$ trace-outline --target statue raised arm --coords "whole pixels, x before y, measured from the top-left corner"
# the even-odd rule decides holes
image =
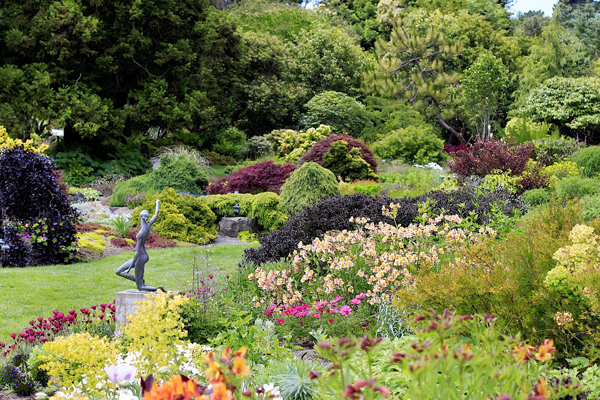
[[[126,262],[117,269],[116,274],[129,280],[136,281],[137,289],[141,291],[150,291],[163,290],[162,286],[156,287],[145,285],[144,276],[145,265],[149,259],[148,253],[145,248],[145,243],[150,233],[151,227],[157,218],[158,216],[160,199],[156,199],[156,208],[154,216],[149,220],[149,213],[147,210],[143,210],[140,214],[140,230],[137,235],[136,250],[134,257]],[[129,272],[133,267],[135,270],[133,275]]]

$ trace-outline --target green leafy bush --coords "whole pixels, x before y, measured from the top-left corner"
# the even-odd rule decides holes
[[[600,218],[600,194],[590,196],[586,196],[581,199],[581,202],[583,207],[582,216],[583,220],[588,222],[598,218]]]
[[[237,159],[241,156],[246,144],[246,133],[235,127],[229,127],[219,135],[219,141],[212,145],[212,150],[217,153],[225,156],[229,156]]]
[[[266,156],[272,151],[273,147],[271,143],[266,137],[262,136],[256,136],[251,138],[247,141],[246,146],[244,150],[244,155],[245,157],[253,160],[263,156]]]
[[[513,118],[507,122],[505,129],[506,136],[513,142],[520,144],[534,140],[540,140],[551,139],[549,137],[551,125],[544,123],[540,123],[529,121],[523,118]]]
[[[581,197],[598,194],[600,187],[600,182],[594,179],[575,176],[574,177],[566,178],[561,180],[556,183],[555,188],[556,193],[559,198],[566,199],[583,198]]]
[[[69,194],[72,195],[76,193],[81,193],[84,197],[85,201],[94,201],[99,200],[100,196],[100,192],[98,190],[90,188],[69,187]]]
[[[338,183],[334,174],[330,171],[313,162],[306,162],[298,169],[292,173],[281,189],[281,209],[290,214],[294,214],[304,207],[315,204],[325,197],[335,196],[339,194]]]
[[[537,206],[551,202],[551,195],[547,190],[539,188],[541,189],[534,189],[526,191],[522,194],[523,201],[527,204],[531,206]]]
[[[216,216],[199,198],[189,195],[181,195],[177,193],[171,188],[166,188],[162,192],[147,196],[145,202],[139,207],[132,212],[132,220],[135,227],[140,224],[140,214],[142,210],[148,210],[152,216],[154,214],[156,199],[161,199],[160,211],[157,219],[152,227],[158,234],[164,237],[199,244],[205,244],[216,238],[217,231],[215,226]]]
[[[333,132],[346,133],[353,137],[359,137],[362,131],[366,128],[373,125],[371,118],[371,114],[363,104],[344,93],[332,91],[325,91],[313,97],[304,107],[307,111],[304,115],[300,117],[300,124],[305,128],[316,128],[323,124],[330,126]]]
[[[426,164],[432,162],[440,162],[446,160],[446,154],[444,151],[444,142],[434,132],[432,127],[428,126],[408,126],[410,127],[394,130],[388,135],[373,144],[373,151],[379,158],[389,160],[389,159],[402,160],[407,163]]]
[[[548,138],[550,139],[539,139],[532,142],[534,145],[534,155],[536,159],[544,159],[548,165],[550,165],[570,157],[574,153],[581,149],[585,148],[586,144],[583,142],[579,142],[572,138],[566,138],[554,139]]]
[[[332,143],[328,151],[323,156],[323,167],[327,168],[337,176],[347,181],[372,179],[377,181],[378,177],[373,171],[370,166],[362,157],[361,150],[356,147],[351,147],[345,140],[340,140]]]
[[[597,177],[600,173],[600,146],[589,146],[591,147],[584,148],[572,154],[570,158],[573,161],[580,167],[583,168],[583,175],[590,178]]]
[[[113,193],[110,199],[110,207],[122,207],[127,206],[126,201],[126,197],[130,195],[133,196],[139,193],[148,194],[156,193],[157,191],[154,186],[153,173],[142,175],[117,183],[113,191]]]
[[[172,158],[168,156],[161,157],[160,162],[160,166],[153,173],[153,178],[154,188],[159,191],[167,187],[170,187],[178,191],[200,194],[209,182],[208,178],[204,170],[199,168],[197,164],[184,155],[180,155],[176,158]]]
[[[297,161],[303,155],[311,149],[313,145],[332,134],[331,128],[326,125],[321,125],[316,128],[310,128],[305,131],[296,131],[288,129],[279,130],[275,130],[264,136],[271,142],[279,157],[283,157],[287,161]]]
[[[287,215],[280,211],[280,196],[272,192],[264,192],[256,195],[250,194],[233,193],[222,195],[203,196],[198,199],[204,203],[215,213],[218,219],[235,216],[233,209],[234,204],[238,204],[240,211],[239,215],[254,219],[258,224],[268,231],[276,229],[283,225],[287,219]]]

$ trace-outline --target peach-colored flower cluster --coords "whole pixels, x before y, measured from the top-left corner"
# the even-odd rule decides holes
[[[413,273],[419,269],[435,267],[445,257],[466,244],[480,241],[484,237],[496,235],[494,231],[487,227],[474,231],[457,227],[463,221],[457,216],[442,215],[435,217],[423,215],[419,224],[413,224],[407,227],[397,227],[382,222],[375,224],[364,218],[354,218],[350,220],[360,225],[355,231],[328,232],[323,238],[315,238],[311,244],[299,244],[297,249],[292,255],[292,266],[286,269],[269,271],[259,268],[248,278],[256,282],[264,296],[255,298],[256,306],[264,306],[265,302],[291,306],[318,300],[328,300],[344,294],[364,292],[370,304],[390,299],[393,292],[400,287],[413,284]]]

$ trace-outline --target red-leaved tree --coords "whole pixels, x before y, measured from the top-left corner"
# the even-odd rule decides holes
[[[272,161],[266,161],[247,166],[226,177],[220,178],[214,181],[206,188],[206,192],[211,195],[232,193],[236,192],[254,194],[267,191],[279,193],[280,189],[284,182],[297,167],[293,164],[276,164]]]

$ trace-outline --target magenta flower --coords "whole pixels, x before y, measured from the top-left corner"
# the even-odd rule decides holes
[[[130,382],[132,382],[135,380],[137,372],[137,368],[128,364],[119,364],[103,368],[108,376],[110,381],[116,384],[123,380]]]
[[[281,324],[285,321],[283,319],[279,319],[277,322],[280,324]]]
[[[348,306],[342,306],[340,310],[340,314],[344,315],[345,316],[349,315],[352,311],[352,309]]]
[[[361,300],[360,300],[357,298],[354,299],[349,302],[354,305],[356,305],[361,304]]]

